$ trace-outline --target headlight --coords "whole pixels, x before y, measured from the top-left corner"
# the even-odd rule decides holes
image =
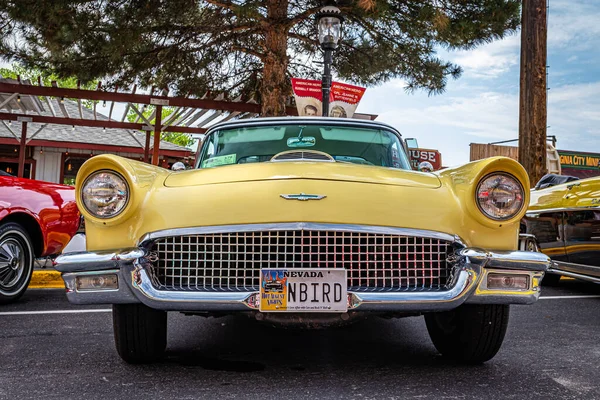
[[[493,173],[483,178],[478,185],[476,193],[477,199],[477,203],[481,211],[488,217],[494,220],[507,220],[515,216],[523,208],[524,190],[520,182],[511,175],[503,173]]]
[[[129,199],[129,189],[127,183],[124,178],[115,172],[106,170],[96,172],[87,177],[82,187],[81,195],[83,204],[88,212],[94,216],[100,218],[110,218],[114,217],[123,211]]]

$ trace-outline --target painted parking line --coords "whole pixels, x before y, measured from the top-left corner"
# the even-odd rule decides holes
[[[0,312],[0,316],[17,315],[30,315],[53,314],[70,314],[93,313],[100,313],[111,312],[113,309],[83,309],[79,310],[51,310],[29,311],[20,311]]]
[[[563,296],[542,296],[538,299],[542,300],[547,299],[551,300],[558,299],[581,299],[596,298],[600,298],[600,295],[565,295]]]

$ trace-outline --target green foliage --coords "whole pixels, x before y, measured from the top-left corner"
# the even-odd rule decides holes
[[[164,132],[161,135],[161,140],[173,143],[184,147],[188,147],[195,143],[195,140],[188,133]],[[155,121],[155,107],[151,105],[145,107],[140,111],[148,121],[153,125]],[[168,121],[170,116],[178,109],[174,107],[162,107],[161,120],[163,122]],[[141,122],[142,120],[134,110],[130,108],[127,115],[128,122]]]
[[[37,0],[0,0],[0,58],[21,62],[29,68],[34,67],[55,72],[61,76],[76,76],[87,82],[100,77],[122,87],[135,83],[169,89],[177,94],[202,96],[207,92],[216,93],[225,92],[231,100],[239,95],[258,100],[276,86],[289,93],[289,76],[321,78],[321,66],[313,63],[322,57],[316,38],[315,15],[325,1],[318,0],[168,0],[139,0],[127,2],[116,0],[59,0],[42,2]],[[461,67],[438,58],[435,51],[440,48],[467,49],[500,38],[515,31],[519,24],[520,0],[337,0],[337,4],[345,18],[343,39],[334,58],[334,69],[340,79],[366,85],[374,85],[396,77],[405,78],[409,89],[423,89],[431,93],[442,92],[449,77],[457,78],[461,73]],[[271,61],[284,67],[286,75],[266,73]],[[269,76],[269,82],[263,82],[263,76]]]
[[[33,84],[37,84],[39,77],[43,86],[51,86],[53,81],[56,81],[59,87],[64,88],[77,88],[77,78],[72,76],[68,77],[61,77],[55,73],[48,72],[35,67],[27,68],[14,62],[10,68],[0,68],[0,77],[7,78],[17,79],[19,76],[21,80],[25,82],[29,80]],[[80,84],[81,89],[93,90],[97,87],[98,81],[96,80],[92,80],[84,84]],[[93,101],[85,100],[81,103],[86,107],[91,109],[93,106]]]
[[[53,81],[56,81],[59,87],[66,88],[77,88],[77,78],[73,76],[67,77],[61,77],[55,73],[48,72],[48,70],[44,71],[35,67],[31,68],[27,68],[14,62],[10,68],[0,68],[0,75],[5,78],[17,79],[18,75],[23,80],[30,80],[33,84],[37,83],[39,76],[44,86],[51,86]],[[96,89],[98,82],[97,80],[90,80],[89,82],[79,84],[81,89],[92,90]]]

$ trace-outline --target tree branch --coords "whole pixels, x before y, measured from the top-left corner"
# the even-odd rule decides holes
[[[303,35],[291,32],[289,32],[288,35],[291,38],[297,39],[306,43],[313,45],[318,45],[318,41],[316,39],[312,39]]]
[[[309,17],[315,14],[319,11],[321,7],[316,7],[307,10],[291,18],[286,21],[285,25],[289,28],[305,20]]]
[[[247,54],[252,55],[258,58],[259,58],[262,62],[265,56],[265,55],[259,52],[245,47],[239,46],[233,46],[232,45],[231,50],[242,52]]]
[[[215,6],[227,9],[233,11],[235,11],[238,6],[230,1],[225,1],[227,2],[222,1],[210,0],[205,0],[206,2]]]

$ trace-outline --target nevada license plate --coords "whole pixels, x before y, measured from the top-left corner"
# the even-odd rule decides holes
[[[304,269],[295,268],[291,269],[261,269],[260,280],[260,312],[347,312],[347,285],[346,270],[342,268],[336,269]]]

